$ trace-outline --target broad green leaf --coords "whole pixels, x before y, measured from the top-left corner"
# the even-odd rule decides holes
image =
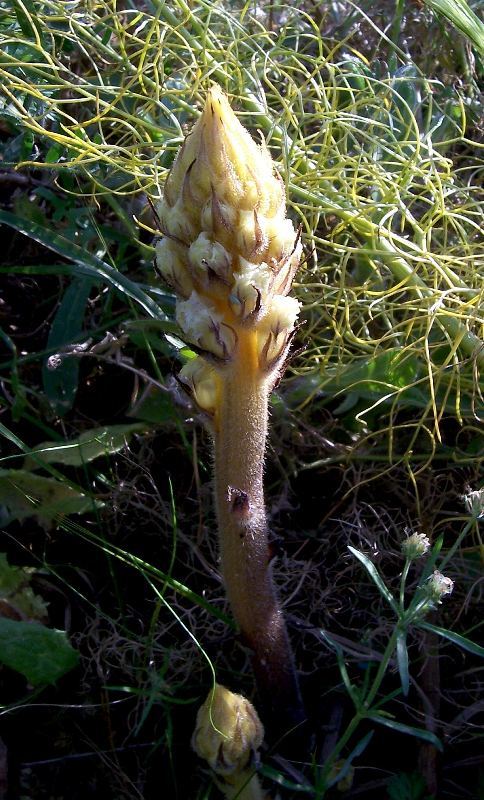
[[[59,144],[55,143],[50,146],[46,154],[45,159],[46,163],[55,163],[59,161],[61,154],[62,156],[63,150]]]
[[[402,389],[410,385],[420,371],[420,367],[414,354],[410,355],[396,349],[391,349],[349,365],[336,373],[331,378],[329,374],[322,379],[322,391],[361,388],[372,394],[376,391],[380,393],[389,389]]]
[[[86,306],[92,286],[92,281],[84,276],[73,280],[65,292],[51,326],[47,344],[48,350],[52,352],[60,351],[67,345],[76,341],[81,334]],[[49,369],[46,361],[43,366],[43,384],[46,395],[52,408],[58,416],[62,416],[72,408],[78,388],[79,368],[79,359],[75,357],[68,357],[63,359],[56,369]]]
[[[423,621],[418,623],[418,627],[419,627],[432,632],[452,642],[463,649],[480,657],[484,657],[484,647],[483,647],[461,635],[449,630],[435,626],[429,623]]]
[[[180,416],[171,395],[158,389],[153,387],[136,405],[129,413],[128,416],[148,422],[160,425],[179,420]]]
[[[355,405],[359,400],[371,402],[372,407],[377,400],[383,404],[396,403],[398,407],[417,408],[426,408],[429,401],[429,392],[421,380],[423,373],[423,364],[415,352],[406,352],[399,349],[393,348],[383,352],[353,361],[345,365],[328,368],[324,371],[301,376],[289,383],[283,393],[284,399],[292,409],[306,401],[309,396],[314,396],[315,402],[324,404],[330,399],[341,396],[342,404],[339,408],[339,412]],[[436,402],[439,407],[455,414],[455,400],[449,394],[446,386],[442,385],[436,392]],[[461,413],[467,416],[473,414],[470,399],[462,396],[459,408]]]
[[[0,596],[4,597],[17,591],[24,581],[25,577],[20,568],[9,564],[5,553],[0,553]]]
[[[440,103],[435,103],[431,119],[428,122],[428,133],[431,137],[433,145],[439,147],[443,144],[448,145],[450,140],[451,142],[462,135],[466,127],[465,109],[456,91],[453,88],[447,87],[441,91]]]
[[[376,355],[374,355],[335,369],[328,369],[322,374],[303,376],[291,384],[285,392],[286,401],[293,407],[306,400],[309,395],[313,394],[331,397],[342,395],[346,398],[350,392],[354,397],[354,404],[360,398],[374,402],[379,398],[389,397],[393,400],[398,392],[398,402],[405,405],[424,407],[428,400],[427,394],[413,385],[421,371],[421,367],[415,355],[404,353],[400,350],[391,349]]]
[[[341,64],[341,72],[335,75],[335,89],[338,108],[342,109],[346,107],[354,101],[354,97],[357,92],[363,92],[368,85],[367,78],[371,74],[366,65],[360,60],[350,55],[347,60]]]
[[[394,75],[391,85],[393,91],[392,98],[392,113],[389,118],[393,134],[399,141],[403,142],[415,140],[418,132],[415,127],[415,115],[417,115],[421,100],[420,81],[417,68],[412,64],[408,64],[399,68]],[[402,152],[407,151],[403,145]]]
[[[65,632],[48,628],[37,622],[26,622],[0,618],[0,662],[24,675],[31,685],[36,686],[55,683],[63,675],[77,665],[78,659],[78,653],[68,642]]]
[[[125,330],[130,339],[137,347],[144,348],[150,347],[155,352],[163,353],[163,355],[172,354],[172,348],[167,344],[167,340],[165,334],[178,334],[180,330],[177,324],[171,321],[161,322],[154,320],[137,320],[135,321],[126,323]],[[168,308],[170,307],[163,303]]]
[[[35,458],[27,456],[24,463],[24,469],[35,470],[42,466],[42,463],[57,463],[69,466],[79,466],[92,461],[101,456],[115,453],[124,448],[132,435],[146,431],[147,426],[141,423],[133,423],[125,425],[114,425],[96,428],[85,431],[76,438],[65,443],[51,442],[44,442],[34,448]]]
[[[36,516],[40,523],[49,526],[56,517],[76,513],[83,513],[93,509],[93,499],[75,490],[67,483],[63,483],[53,478],[40,476],[24,470],[0,470],[0,505],[6,507],[9,518],[7,522],[15,519],[19,520],[31,516]]]
[[[398,616],[399,612],[398,606],[393,596],[385,584],[374,564],[372,562],[367,556],[351,546],[347,547],[353,555],[361,562],[384,598],[395,612]]]
[[[398,732],[412,736],[428,742],[434,745],[439,751],[443,750],[442,744],[438,737],[430,731],[401,723],[379,713],[370,713],[367,718],[375,722]]]
[[[0,552],[0,599],[7,604],[8,607],[19,613],[23,618],[43,620],[47,615],[47,606],[44,600],[38,595],[34,593],[30,585],[30,581],[33,570],[10,565],[5,554]]]

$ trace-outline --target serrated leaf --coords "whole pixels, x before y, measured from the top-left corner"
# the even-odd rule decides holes
[[[443,628],[438,627],[423,621],[418,623],[418,627],[432,632],[439,636],[448,640],[465,650],[474,654],[480,657],[484,657],[484,648],[476,643],[461,635]]]
[[[415,737],[433,744],[439,751],[443,750],[442,744],[438,737],[430,731],[401,723],[377,713],[375,714],[370,713],[367,718],[375,722],[398,732]]]
[[[53,478],[40,476],[24,470],[0,470],[0,504],[6,508],[9,516],[8,522],[14,519],[20,520],[30,516],[35,516],[41,524],[49,526],[56,517],[76,513],[83,513],[93,509],[93,499],[75,490],[67,483],[63,483]]]
[[[92,281],[85,277],[75,278],[65,292],[53,321],[48,338],[47,347],[50,352],[61,351],[65,346],[77,340],[82,330],[85,311],[86,306],[92,286]],[[43,366],[43,382],[44,390],[51,406],[57,415],[62,416],[72,408],[78,388],[79,366],[79,358],[72,357],[63,359],[57,369],[49,369],[46,361]]]
[[[146,424],[138,423],[122,425],[114,425],[96,428],[85,431],[76,438],[65,443],[51,442],[45,442],[35,447],[31,453],[36,453],[35,458],[27,456],[24,463],[24,468],[30,470],[38,469],[44,463],[58,463],[68,466],[81,466],[92,461],[101,456],[109,455],[118,452],[125,447],[131,436],[135,433],[145,432],[147,428]]]
[[[367,556],[351,546],[347,547],[353,555],[361,562],[384,598],[389,604],[396,614],[399,615],[399,611],[398,606],[393,596],[381,577],[377,569],[370,559]]]
[[[60,677],[76,666],[78,659],[77,651],[69,644],[65,632],[47,628],[39,623],[18,621],[0,618],[0,662],[24,675],[33,686],[55,683]]]

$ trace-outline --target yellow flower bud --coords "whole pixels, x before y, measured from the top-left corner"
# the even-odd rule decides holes
[[[214,690],[210,692],[205,702],[198,711],[196,727],[192,742],[193,748],[200,757],[205,759],[218,776],[227,777],[244,770],[248,765],[253,754],[261,745],[264,735],[263,727],[253,706],[246,698],[230,691],[223,686],[216,684]]]
[[[177,303],[176,318],[180,327],[190,342],[209,354],[222,361],[227,361],[231,356],[236,345],[237,337],[234,328],[224,322],[223,316],[213,307],[203,302],[202,298],[194,290],[188,299]]]
[[[234,313],[242,319],[247,319],[251,314],[258,313],[258,319],[266,313],[273,281],[273,275],[267,264],[254,264],[240,258],[241,271],[236,275],[229,300]]]
[[[183,192],[198,204],[207,200],[214,190],[219,202],[244,210],[258,209],[262,215],[273,216],[284,202],[284,191],[281,180],[274,175],[272,159],[265,146],[258,146],[247,131],[240,123],[230,107],[227,99],[218,86],[214,85],[209,92],[203,112],[190,133],[174,164],[165,186],[165,199],[172,208]],[[197,214],[197,208],[193,208],[193,219]]]
[[[276,295],[273,299],[267,314],[261,321],[258,327],[259,358],[262,369],[268,370],[280,363],[286,353],[295,328],[295,324],[301,305],[295,298],[280,295]]]
[[[193,282],[186,264],[186,248],[169,239],[165,238],[158,241],[155,248],[157,264],[159,271],[167,283],[177,294],[183,298],[188,298],[192,292],[194,288]]]
[[[201,410],[210,415],[214,414],[216,406],[219,379],[215,371],[206,362],[203,358],[197,357],[186,363],[181,370],[178,377],[180,382],[185,386],[195,402]]]
[[[205,286],[208,287],[211,280],[218,279],[228,285],[231,273],[232,256],[219,242],[212,240],[206,232],[202,231],[195,241],[191,244],[188,254],[190,265],[196,272]]]
[[[160,272],[181,298],[177,319],[189,340],[225,363],[234,355],[238,339],[237,326],[255,326],[268,312],[275,298],[289,292],[302,249],[293,224],[285,215],[285,195],[283,182],[275,170],[270,154],[265,145],[256,143],[238,120],[220,88],[214,85],[209,92],[204,109],[179,151],[165,185],[164,196],[159,206],[160,225],[165,237],[156,249]],[[201,305],[206,305],[206,312],[202,312]]]

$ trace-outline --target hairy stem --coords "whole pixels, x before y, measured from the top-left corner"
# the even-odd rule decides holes
[[[252,649],[254,670],[263,701],[272,714],[288,727],[303,721],[304,716],[290,643],[271,573],[266,515],[263,488],[263,471],[268,419],[268,399],[270,380],[260,371],[258,360],[256,331],[241,330],[237,356],[224,372],[220,399],[215,420],[215,489],[223,574],[231,607],[245,642]]]

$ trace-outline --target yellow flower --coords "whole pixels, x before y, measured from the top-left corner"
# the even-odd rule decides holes
[[[181,370],[178,377],[180,382],[183,384],[193,398],[200,409],[211,416],[213,416],[216,408],[219,379],[215,371],[205,362],[203,358],[197,357],[186,363]]]
[[[189,341],[225,364],[235,355],[241,329],[255,328],[268,314],[273,317],[278,298],[288,293],[301,256],[301,245],[291,220],[286,217],[284,185],[264,144],[257,144],[238,120],[220,88],[214,85],[209,91],[204,109],[179,151],[166,182],[163,198],[158,208],[163,239],[156,246],[157,261],[160,272],[179,297],[177,321]],[[277,331],[278,342],[272,349],[282,353],[295,323],[294,300],[290,314],[286,316],[286,329]]]
[[[254,753],[261,745],[264,735],[263,727],[253,706],[246,698],[230,691],[222,685],[216,684],[199,710],[197,717],[196,729],[192,741],[192,745],[197,754],[206,760],[217,775],[227,777],[244,770]]]

